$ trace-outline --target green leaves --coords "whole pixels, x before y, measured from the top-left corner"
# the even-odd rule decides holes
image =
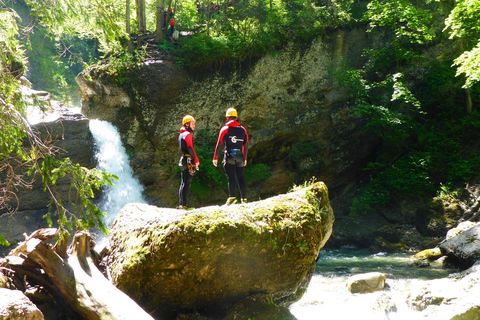
[[[38,1],[28,0],[26,2],[31,6],[33,15],[38,18],[40,22],[54,34],[58,37],[65,35],[76,35],[81,38],[92,39],[98,39],[100,45],[100,49],[104,54],[108,53],[122,51],[122,47],[121,43],[122,39],[127,37],[124,30],[123,23],[125,15],[125,2],[118,0],[105,0],[101,1],[93,0],[42,0]]]
[[[472,50],[463,52],[459,57],[455,59],[453,65],[457,67],[457,71],[456,75],[458,76],[464,74],[466,81],[463,87],[468,89],[480,81],[480,40],[478,43]]]
[[[409,133],[413,126],[412,119],[417,115],[422,113],[420,101],[416,98],[405,82],[403,74],[398,72],[392,75],[388,75],[385,80],[376,82],[368,82],[365,78],[365,72],[362,70],[346,70],[340,77],[340,83],[347,88],[354,105],[352,110],[354,114],[366,120],[366,128],[386,142],[399,145],[408,137]]]
[[[397,41],[404,41],[411,43],[423,44],[432,40],[434,36],[430,26],[432,22],[432,15],[430,11],[421,9],[412,4],[410,0],[374,0],[369,2],[366,16],[370,24],[370,28],[387,27],[393,31]]]
[[[114,180],[118,178],[114,175],[94,169],[90,169],[83,167],[77,163],[73,163],[68,157],[60,161],[51,155],[47,155],[43,159],[38,169],[41,175],[44,189],[50,193],[52,197],[52,205],[58,217],[58,223],[60,231],[88,230],[92,228],[98,228],[106,233],[106,227],[103,222],[104,213],[94,204],[94,198],[103,185],[112,185]],[[62,178],[68,178],[71,186],[71,190],[77,198],[73,203],[78,203],[80,207],[74,208],[75,207],[66,208],[57,194],[55,187]],[[51,217],[47,215],[47,219],[52,223]]]
[[[196,67],[222,65],[231,62],[235,63],[258,57],[271,50],[283,46],[292,41],[301,45],[312,40],[321,32],[330,28],[343,25],[351,21],[350,10],[353,0],[335,0],[325,1],[301,0],[241,0],[237,1],[223,0],[214,2],[205,0],[183,0],[175,3],[178,30],[195,31],[188,37],[181,37],[179,54],[184,65]],[[109,57],[123,57],[123,53],[131,49],[126,46],[129,35],[125,34],[126,12],[126,3],[122,0],[38,0],[25,0],[32,9],[32,15],[51,32],[57,43],[68,35],[86,39],[96,39],[100,45],[100,51]],[[152,1],[147,7],[147,26],[151,32],[155,25],[156,3]]]
[[[445,30],[449,30],[450,38],[466,38],[467,40],[474,41],[477,39],[480,32],[480,0],[456,0],[455,6],[445,21]]]
[[[367,168],[374,177],[370,183],[365,187],[355,199],[352,204],[352,214],[363,214],[381,207],[386,206],[398,197],[416,197],[430,193],[434,190],[434,185],[429,173],[431,163],[428,154],[417,153],[413,153],[403,157],[392,163],[382,163],[378,162],[370,163]]]
[[[413,94],[407,86],[403,81],[403,73],[397,73],[392,76],[393,84],[393,92],[392,96],[391,101],[400,101],[405,103],[405,104],[413,106],[419,109],[421,104],[420,102]]]
[[[99,210],[93,202],[96,194],[104,184],[113,184],[115,176],[95,169],[88,169],[72,162],[69,158],[61,160],[56,157],[55,149],[41,140],[32,129],[24,117],[24,109],[27,104],[20,92],[20,82],[16,79],[23,75],[25,59],[22,49],[17,39],[18,28],[15,19],[17,15],[12,11],[0,7],[0,138],[0,174],[2,178],[0,182],[0,207],[3,211],[11,209],[12,205],[9,201],[15,197],[15,191],[32,185],[34,179],[40,178],[44,189],[51,198],[51,212],[44,217],[49,225],[53,225],[52,212],[56,213],[55,218],[62,236],[77,229],[83,230],[97,227],[106,232],[102,219],[104,213]],[[71,188],[69,193],[70,199],[63,199],[57,185],[67,179]],[[47,22],[58,22],[62,17],[46,16]],[[64,10],[70,10],[67,3],[59,2],[59,9]],[[0,235],[0,245],[9,245],[8,241]],[[48,14],[50,8],[44,8]],[[41,0],[42,5],[48,3]],[[47,2],[52,5],[57,2]]]
[[[8,242],[0,233],[0,246],[4,246],[7,247],[11,245],[10,242]]]
[[[177,53],[181,58],[183,65],[196,68],[202,68],[235,63],[262,56],[266,52],[285,46],[289,42],[294,42],[302,47],[327,29],[343,25],[350,21],[350,7],[353,0],[337,0],[324,3],[308,0],[292,0],[288,1],[280,0],[231,1],[227,0],[218,1],[213,9],[211,1],[199,1],[200,7],[196,13],[192,8],[193,0],[181,1],[178,16],[179,24],[195,28],[197,32],[190,37],[181,39],[179,49]]]
[[[465,75],[466,81],[463,88],[469,88],[480,81],[480,22],[480,0],[457,0],[455,6],[448,17],[445,22],[446,26],[445,28],[449,33],[451,39],[457,38],[461,39],[464,52],[453,62],[457,69],[457,75]]]

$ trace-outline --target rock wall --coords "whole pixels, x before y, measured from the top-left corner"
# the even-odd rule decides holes
[[[249,158],[250,168],[260,163],[267,165],[271,175],[267,178],[249,185],[249,198],[261,198],[286,191],[295,183],[302,182],[313,175],[325,181],[332,189],[333,198],[352,183],[360,174],[359,170],[366,162],[376,144],[374,140],[361,132],[362,122],[352,117],[344,92],[336,85],[338,73],[344,65],[358,66],[362,48],[368,43],[363,30],[352,30],[347,32],[341,31],[319,38],[307,49],[290,48],[268,55],[261,59],[251,68],[242,72],[202,76],[187,74],[166,57],[148,61],[119,80],[94,71],[77,78],[83,95],[82,111],[90,118],[97,117],[111,121],[119,128],[124,142],[130,151],[133,169],[145,187],[147,197],[151,203],[172,206],[176,205],[179,173],[176,165],[178,160],[177,137],[181,119],[186,114],[192,114],[197,120],[196,141],[202,161],[197,181],[204,181],[203,176],[211,173],[211,160],[218,130],[222,125],[226,108],[231,105],[237,106],[240,118],[250,133]],[[196,206],[225,201],[226,191],[224,186],[208,185],[198,192],[193,188],[191,205]],[[222,177],[223,173],[219,170],[217,174]]]
[[[348,94],[339,82],[343,71],[363,66],[362,55],[365,48],[382,47],[382,35],[367,33],[363,29],[335,30],[318,38],[307,48],[289,47],[262,57],[248,68],[244,66],[234,71],[204,75],[189,73],[177,66],[167,54],[148,60],[141,66],[115,79],[93,69],[77,78],[83,94],[83,112],[90,117],[97,117],[111,121],[118,127],[131,158],[134,171],[144,186],[147,200],[150,204],[174,207],[177,203],[179,180],[177,137],[181,119],[185,114],[192,114],[197,120],[195,144],[201,160],[200,170],[194,178],[188,205],[196,207],[212,204],[224,203],[226,198],[226,179],[221,168],[216,169],[210,164],[218,132],[223,124],[225,110],[230,106],[237,107],[242,122],[249,132],[249,164],[246,169],[248,197],[250,201],[286,192],[290,187],[315,177],[325,182],[330,187],[332,205],[337,217],[334,235],[329,243],[334,246],[350,244],[387,250],[421,249],[435,245],[466,211],[470,217],[478,217],[478,194],[467,211],[462,204],[446,205],[436,199],[422,198],[410,201],[399,200],[366,217],[349,215],[353,198],[361,185],[365,174],[363,169],[381,147],[375,137],[366,134],[363,120],[354,116],[350,106]],[[446,49],[440,44],[425,52],[426,57]]]

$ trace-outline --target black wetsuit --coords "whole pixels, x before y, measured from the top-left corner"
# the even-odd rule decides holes
[[[187,197],[188,193],[192,180],[193,172],[189,171],[188,166],[189,163],[195,165],[199,164],[199,160],[194,149],[193,142],[193,130],[189,127],[182,127],[178,139],[179,144],[179,148],[181,155],[179,165],[181,168],[181,182],[179,190],[179,205],[183,206],[187,206]]]
[[[231,120],[225,124],[220,131],[215,150],[214,156],[214,160],[219,159],[217,154],[219,146],[223,143],[224,147],[224,154],[223,165],[228,181],[228,189],[229,197],[235,197],[237,183],[239,187],[241,199],[246,198],[246,186],[244,176],[244,166],[247,159],[247,152],[248,134],[246,129],[236,120]]]

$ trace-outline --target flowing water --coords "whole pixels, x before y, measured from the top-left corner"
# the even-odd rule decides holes
[[[118,176],[119,180],[115,181],[114,185],[105,187],[98,205],[101,210],[107,213],[105,218],[105,222],[109,227],[121,208],[126,204],[132,202],[138,202],[145,203],[143,196],[143,187],[140,183],[137,178],[133,176],[133,171],[129,163],[129,159],[125,149],[121,141],[119,132],[112,124],[106,121],[98,120],[89,120],[89,128],[93,136],[95,147],[95,157],[97,161],[97,169],[109,172]],[[49,112],[45,112],[33,105],[27,107],[26,113],[28,122],[32,125],[42,122],[47,122],[54,121],[62,115],[80,115],[81,111],[80,107],[64,107],[55,102],[57,104],[55,108]],[[25,88],[24,93],[27,97],[30,93],[31,89]]]
[[[425,315],[418,311],[407,303],[410,288],[427,284],[429,280],[447,277],[452,270],[447,270],[440,267],[434,268],[421,268],[413,266],[410,256],[368,252],[363,250],[345,249],[337,251],[322,251],[317,262],[315,273],[304,296],[290,307],[291,313],[299,320],[336,319],[378,319],[403,320],[426,319]],[[387,277],[386,283],[388,287],[382,291],[364,294],[352,294],[347,290],[346,285],[348,278],[355,274],[370,272],[384,272]]]
[[[115,182],[113,186],[108,186],[103,190],[99,205],[100,209],[107,213],[105,222],[109,227],[121,208],[128,203],[134,202],[147,203],[143,197],[143,187],[138,180],[133,174],[126,151],[121,141],[118,130],[109,122],[101,120],[90,120],[89,127],[94,139],[96,151],[95,156],[97,160],[97,169],[103,170],[118,176],[119,180]]]

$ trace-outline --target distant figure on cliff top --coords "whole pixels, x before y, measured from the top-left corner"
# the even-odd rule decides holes
[[[175,39],[174,38],[174,34],[176,30],[175,31],[176,20],[173,13],[172,12],[169,20],[169,24],[168,37],[170,40],[177,40]],[[178,35],[177,37],[178,40]],[[176,33],[178,34],[178,32]]]

